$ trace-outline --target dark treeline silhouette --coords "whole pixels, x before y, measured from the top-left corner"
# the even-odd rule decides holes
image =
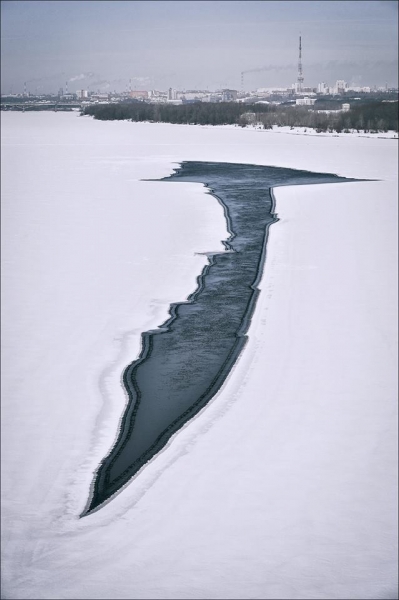
[[[83,114],[88,114],[99,120],[122,120],[164,122],[169,123],[182,124],[221,125],[238,123],[241,114],[249,109],[241,105],[232,103],[194,103],[179,105],[175,105],[149,104],[141,102],[135,103],[105,104],[89,106],[84,109]]]
[[[347,112],[338,111],[318,112],[317,105],[311,109],[303,106],[263,104],[250,105],[231,103],[194,103],[179,105],[172,105],[148,104],[143,102],[111,104],[100,104],[85,107],[81,114],[90,115],[99,120],[122,120],[159,122],[179,124],[220,125],[234,124],[244,126],[248,124],[258,124],[266,128],[270,128],[274,125],[282,126],[315,128],[318,132],[327,131],[334,131],[338,132],[352,130],[379,131],[398,130],[398,102],[373,101],[356,105],[351,104],[351,109]]]
[[[296,106],[277,106],[276,110],[270,109],[265,113],[260,114],[258,119],[265,128],[270,128],[274,125],[313,128],[319,132],[328,131],[338,131],[361,130],[374,132],[391,130],[398,131],[398,102],[380,102],[376,101],[352,106],[348,112],[334,111],[318,112],[318,110],[310,110],[306,107]]]

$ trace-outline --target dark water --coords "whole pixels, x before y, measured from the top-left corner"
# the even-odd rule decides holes
[[[120,435],[109,455],[104,458],[95,477],[93,493],[87,513],[103,503],[117,491],[149,460],[166,444],[172,434],[203,408],[219,389],[246,343],[246,334],[259,292],[257,285],[263,270],[268,227],[277,220],[273,212],[274,205],[271,190],[273,186],[346,182],[353,181],[330,174],[314,173],[283,168],[224,163],[196,162],[184,162],[174,174],[162,181],[200,182],[207,185],[223,206],[231,238],[224,242],[227,251],[210,255],[208,264],[198,278],[198,289],[184,302],[171,305],[169,319],[159,329],[142,333],[142,355],[125,369],[123,379],[130,401],[123,417]]]

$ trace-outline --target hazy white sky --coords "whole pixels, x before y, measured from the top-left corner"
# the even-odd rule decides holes
[[[378,1],[183,1],[32,1],[4,0],[1,4],[2,93],[22,92],[25,80],[29,91],[38,93],[56,91],[68,81],[69,91],[83,88],[124,91],[132,78],[132,87],[138,89],[165,89],[171,86],[180,89],[229,87],[239,89],[241,71],[264,68],[260,71],[245,74],[246,89],[275,86],[290,86],[297,78],[298,38],[302,34],[304,85],[317,85],[321,80],[331,84],[340,78],[357,85],[398,86],[398,2],[394,0]]]

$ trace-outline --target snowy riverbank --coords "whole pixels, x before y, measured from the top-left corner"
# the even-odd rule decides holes
[[[397,271],[397,140],[376,137],[304,135],[234,128],[98,121],[66,113],[2,113],[3,283],[3,561],[4,598],[394,598],[397,563],[396,365]],[[124,491],[99,512],[79,520],[96,465],[113,443],[125,399],[120,383],[121,370],[139,351],[140,333],[165,321],[169,303],[182,300],[191,293],[206,258],[198,253],[219,250],[227,234],[222,209],[200,184],[149,182],[140,180],[166,177],[181,160],[240,162],[314,170],[377,181],[275,188],[279,222],[271,227],[262,290],[244,354],[214,401],[188,424]]]

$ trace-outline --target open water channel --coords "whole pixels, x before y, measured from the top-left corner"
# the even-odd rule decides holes
[[[220,388],[246,343],[246,335],[259,293],[257,286],[263,271],[269,226],[278,220],[275,214],[272,188],[276,186],[347,182],[351,180],[331,174],[315,173],[285,168],[242,164],[201,162],[184,162],[165,182],[199,182],[205,184],[223,207],[230,236],[224,243],[226,251],[209,254],[209,262],[199,276],[197,289],[186,301],[171,305],[169,319],[157,329],[142,333],[142,350],[139,358],[127,366],[123,375],[123,380],[129,399],[122,421],[118,439],[110,452],[102,461],[96,473],[89,507],[85,514],[95,509],[119,490],[166,444],[172,435],[205,406]]]

